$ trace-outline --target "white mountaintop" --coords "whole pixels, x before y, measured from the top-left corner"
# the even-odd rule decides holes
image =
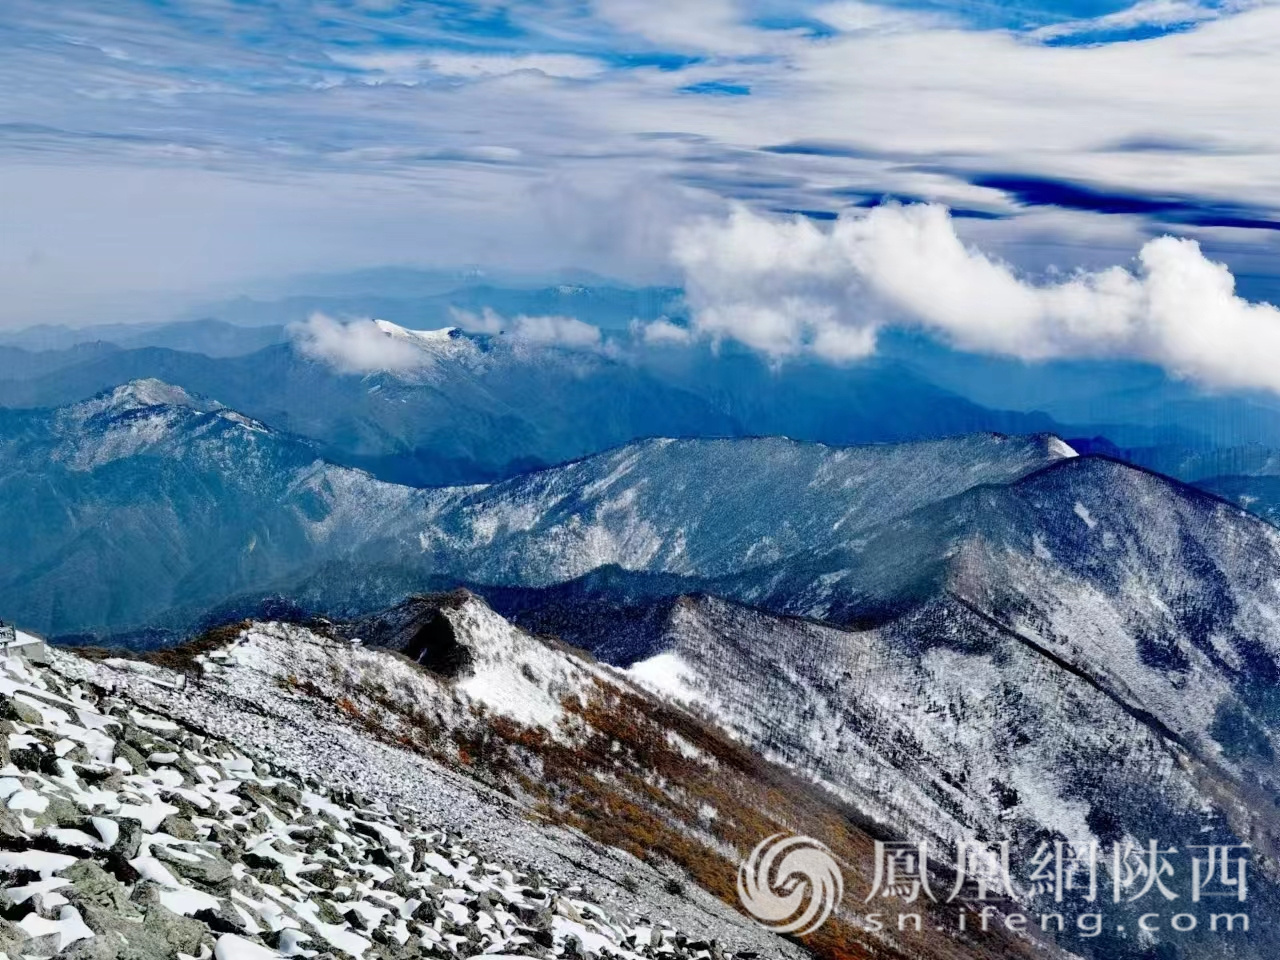
[[[210,412],[223,409],[223,405],[216,401],[194,396],[182,388],[154,378],[136,379],[111,391],[69,408],[84,419],[105,414],[119,414],[146,408],[165,406],[181,407],[197,411]]]
[[[428,330],[415,330],[403,327],[388,321],[379,319],[372,321],[380,330],[389,336],[399,339],[404,339],[426,344],[437,344],[451,340],[457,328],[450,327]]]

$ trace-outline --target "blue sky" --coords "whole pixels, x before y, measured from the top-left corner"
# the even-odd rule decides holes
[[[681,280],[671,238],[683,225],[741,203],[762,213],[800,211],[820,219],[872,209],[890,198],[946,204],[962,237],[1032,273],[1127,263],[1147,239],[1166,232],[1193,238],[1265,286],[1280,233],[1280,140],[1266,92],[1280,76],[1280,7],[1265,3],[1141,2],[909,3],[623,0],[236,2],[232,0],[7,0],[0,9],[0,223],[0,325],[58,320],[85,323],[172,309],[188,298],[229,293],[277,276],[387,264],[462,265],[526,272],[578,266],[637,282]]]

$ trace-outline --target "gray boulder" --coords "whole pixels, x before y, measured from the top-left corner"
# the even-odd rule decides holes
[[[81,910],[92,929],[93,923],[88,920],[87,908],[95,908],[123,916],[135,915],[137,911],[130,904],[126,888],[113,876],[92,860],[82,860],[63,870],[59,875],[71,882],[71,886],[60,891],[74,905]]]
[[[200,944],[207,935],[206,927],[198,921],[172,912],[159,903],[149,905],[144,918],[143,929],[169,946],[172,951],[195,955],[200,952]]]
[[[214,886],[232,878],[232,866],[220,857],[204,855],[193,861],[180,858],[173,850],[161,845],[154,845],[151,850],[158,859],[162,859],[172,871],[182,877],[207,886]],[[206,854],[210,853],[209,848],[203,848],[201,853]]]

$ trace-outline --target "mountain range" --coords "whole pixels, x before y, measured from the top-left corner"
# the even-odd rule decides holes
[[[406,873],[393,895],[422,883],[421,864],[458,863],[458,854],[427,843],[413,866],[398,839],[429,822],[452,832],[445,839],[522,870],[583,900],[714,929],[722,942],[773,956],[789,952],[687,890],[685,880],[733,905],[736,864],[759,839],[781,830],[814,836],[839,857],[849,889],[829,924],[801,944],[818,957],[1078,957],[1143,960],[1153,955],[1187,958],[1272,957],[1280,891],[1274,871],[1275,791],[1253,777],[1261,745],[1275,744],[1274,721],[1251,732],[1252,748],[1241,751],[1234,719],[1202,733],[1184,723],[1214,697],[1242,696],[1229,672],[1193,663],[1212,688],[1185,704],[1158,695],[1169,675],[1095,650],[1073,663],[964,604],[932,605],[876,630],[849,630],[708,598],[683,598],[671,606],[657,647],[624,668],[509,624],[473,593],[421,596],[348,623],[246,621],[154,655],[90,649],[52,653],[54,677],[3,662],[24,728],[67,739],[102,710],[67,680],[110,691],[126,748],[96,737],[92,745],[142,767],[123,787],[178,782],[163,771],[182,750],[235,763],[245,750],[254,761],[216,789],[241,792],[268,813],[261,823],[291,822],[288,785],[298,778],[307,802],[342,820],[344,809],[393,828],[356,830],[374,843],[359,858]],[[371,883],[330,894],[324,866],[311,880],[318,847],[292,848],[289,834],[224,832],[208,822],[243,814],[229,795],[212,815],[189,814],[156,796],[154,827],[145,820],[136,871],[159,885],[159,903],[199,924],[185,927],[157,911],[147,934],[236,937],[277,947],[282,927],[355,956],[414,937],[476,936],[449,924],[394,933],[395,924],[359,906],[397,909],[374,870]],[[1255,847],[1247,910],[1254,924],[1238,937],[1208,928],[1209,912],[1244,907],[1190,903],[1187,871],[1164,878],[1181,912],[1202,917],[1201,929],[1173,938],[1126,935],[1157,907],[1136,902],[1061,902],[1026,880],[1027,857],[1047,841],[1117,843],[1147,837]],[[870,906],[862,898],[875,887],[875,843],[931,843],[931,884],[943,901],[952,882],[947,847],[959,837],[1018,849],[1017,890],[997,902],[996,916],[1097,910],[1108,922],[1095,936],[1034,926],[1024,934],[993,927],[954,929],[953,907],[927,899]],[[89,931],[41,923],[58,902],[31,900],[21,930],[109,933],[146,908],[145,887],[125,888],[107,909],[85,891],[84,862],[101,862],[127,885],[140,883],[91,838],[111,813],[85,824],[65,802],[47,828],[50,875],[67,872],[70,902],[90,919]],[[206,865],[198,868],[164,847],[186,835],[189,816]],[[532,938],[537,926],[515,929],[500,916],[478,936]],[[640,920],[633,912],[625,923],[587,929],[620,942]],[[229,887],[212,868],[239,858],[249,868]],[[558,867],[592,877],[590,895],[555,877]],[[901,912],[928,917],[919,935],[893,928]],[[67,782],[40,779],[33,792],[63,801]],[[360,872],[346,843],[342,860],[327,860],[339,876]],[[274,887],[272,914],[251,908],[263,883]],[[39,747],[14,752],[21,769],[39,769]],[[93,776],[93,763],[76,754],[76,777]],[[426,884],[419,903],[438,904],[440,891]],[[486,900],[444,896],[477,911]],[[75,703],[75,719],[47,708]],[[148,855],[167,871],[142,870]],[[553,935],[584,934],[556,923]]]
[[[977,564],[994,548],[1044,566],[1046,550],[1075,581],[1094,577],[1100,547],[1134,570],[1176,561],[1197,572],[1207,550],[1219,566],[1231,560],[1209,536],[1243,538],[1268,558],[1274,530],[1210,495],[1105,458],[1076,458],[1067,443],[1048,435],[1019,438],[980,435],[902,445],[841,448],[777,439],[646,441],[490,486],[418,488],[390,484],[324,461],[313,444],[159,381],[139,381],[63,409],[0,412],[4,500],[0,520],[10,552],[3,595],[34,627],[54,633],[139,629],[185,610],[187,617],[229,598],[285,593],[320,609],[351,613],[393,600],[427,581],[509,589],[517,606],[541,600],[514,598],[519,591],[590,592],[592,581],[614,576],[622,593],[661,597],[702,590],[787,613],[849,623],[884,617],[953,578],[961,557]],[[1112,595],[1121,589],[1115,577],[1092,586]],[[1164,529],[1174,539],[1155,550],[1152,537]],[[1176,612],[1192,601],[1170,595],[1166,604]],[[101,583],[67,591],[66,583]],[[1104,534],[1091,532],[1110,515]]]
[[[214,397],[245,415],[314,441],[329,461],[366,470],[383,480],[419,486],[492,482],[650,437],[729,437],[777,435],[840,445],[936,438],[984,430],[1025,434],[1054,428],[1047,416],[986,409],[929,384],[893,362],[838,371],[817,363],[777,369],[759,357],[727,347],[716,355],[705,349],[667,350],[606,341],[590,349],[458,331],[432,341],[385,322],[380,331],[417,352],[417,362],[393,372],[348,373],[308,354],[291,340],[235,356],[208,356],[193,349],[83,344],[54,354],[0,348],[0,397],[0,407],[51,408],[79,402],[134,379],[158,378],[198,395]]]
[[[548,587],[612,565],[640,573],[709,579],[859,542],[872,529],[920,507],[984,483],[1008,481],[1072,452],[1051,436],[1016,439],[987,435],[898,446],[836,448],[779,439],[647,441],[487,487],[413,488],[381,482],[362,472],[324,462],[312,444],[158,380],[132,382],[87,401],[50,411],[0,411],[0,488],[6,493],[0,515],[9,556],[0,598],[34,628],[56,634],[172,625],[226,598],[279,591],[324,609],[350,611],[395,599],[431,578],[510,587]],[[745,484],[750,496],[747,512],[740,506]]]
[[[1145,905],[1109,902],[1106,930],[985,937],[947,930],[945,909],[923,904],[929,928],[918,942],[866,924],[871,906],[845,901],[831,927],[803,944],[819,957],[1087,957],[1099,960],[1268,960],[1279,949],[1280,610],[1280,489],[1266,398],[1200,396],[1190,387],[1119,365],[1082,388],[1069,363],[1001,383],[1001,363],[959,358],[902,337],[880,359],[843,370],[800,361],[778,367],[740,350],[646,345],[630,327],[578,346],[495,333],[410,330],[385,322],[358,329],[396,369],[357,373],[285,331],[189,324],[42,351],[0,349],[0,615],[80,650],[53,652],[50,675],[6,659],[0,694],[46,690],[105,720],[118,702],[91,703],[67,681],[116,692],[206,761],[209,734],[275,768],[370,786],[386,804],[404,804],[421,785],[428,815],[578,869],[589,861],[616,897],[637,895],[615,881],[634,859],[644,908],[681,911],[685,881],[732,906],[736,863],[770,832],[806,832],[830,846],[860,889],[871,885],[876,843],[928,842],[937,887],[957,879],[941,854],[968,840],[1011,845],[1023,859],[1054,843],[1250,845],[1249,935],[1228,938],[1202,924],[1187,936],[1136,936]],[[0,941],[109,933],[137,921],[162,940],[178,929],[151,901],[202,926],[180,927],[184,943],[295,953],[280,924],[235,913],[232,892],[179,870],[152,890],[110,856],[97,823],[68,809],[104,771],[58,766],[57,744],[90,721],[33,713],[6,700],[19,789],[48,794],[57,817],[9,822],[5,850],[31,848],[116,870],[120,891],[78,864],[63,904],[42,887],[4,916]],[[411,936],[542,944],[552,957],[628,952],[631,914],[565,938],[466,899],[476,930],[406,914],[400,931],[375,883],[317,924],[317,892],[252,852],[243,897],[278,888],[299,931],[350,954],[393,958]],[[137,795],[170,754],[126,725],[122,737]],[[358,856],[407,876],[389,890],[406,901],[422,864],[393,845]],[[198,845],[216,859],[245,855],[230,830],[194,819]],[[749,937],[719,907],[706,922],[736,943],[787,956],[791,946]],[[1062,909],[1034,882],[1004,898],[1001,911]],[[198,776],[177,760],[154,781],[199,794]],[[86,877],[101,885],[126,921],[91,911]],[[692,950],[672,939],[685,960],[721,960],[714,945]],[[1186,870],[1168,883],[1192,913]],[[1115,429],[1062,427],[1116,413]],[[261,842],[290,858],[288,831]],[[350,856],[314,869],[360,871]],[[254,798],[276,782],[255,767]],[[1192,411],[1164,424],[1163,401]]]
[[[33,329],[0,336],[0,407],[25,408],[66,406],[133,379],[158,378],[223,402],[278,429],[312,439],[329,461],[366,470],[383,480],[417,486],[488,483],[655,436],[728,437],[779,435],[837,445],[934,439],[974,432],[1057,433],[1085,453],[1098,452],[1227,494],[1267,518],[1280,508],[1270,481],[1280,460],[1280,408],[1264,394],[1215,394],[1140,364],[1094,361],[1026,362],[964,354],[914,334],[885,333],[874,357],[843,367],[797,358],[775,363],[728,343],[648,341],[644,324],[674,316],[677,334],[685,320],[677,291],[664,288],[633,290],[576,282],[535,289],[463,284],[452,276],[417,285],[440,301],[429,313],[384,313],[414,329],[456,322],[454,309],[492,317],[574,317],[601,330],[599,341],[573,346],[454,331],[454,342],[472,345],[443,363],[426,339],[401,337],[424,351],[419,364],[393,371],[347,372],[300,350],[296,325],[337,292],[350,300],[328,305],[337,317],[379,316],[366,283],[302,297],[295,310],[264,300],[261,316],[239,317],[215,305],[207,318],[166,324]],[[383,320],[388,338],[406,328]]]

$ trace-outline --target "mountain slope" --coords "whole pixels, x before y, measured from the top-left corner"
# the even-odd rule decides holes
[[[846,546],[720,577],[665,581],[619,570],[540,591],[517,591],[498,602],[541,630],[570,625],[570,637],[623,667],[639,682],[726,727],[755,750],[816,780],[884,824],[945,845],[961,837],[1013,840],[1027,857],[1045,840],[1249,844],[1260,854],[1257,910],[1270,914],[1280,905],[1270,865],[1280,845],[1280,778],[1275,761],[1280,742],[1280,531],[1226,502],[1163,477],[1101,458],[1070,458],[1007,483],[980,485],[887,521]],[[1132,955],[1135,945],[1109,933],[1088,951],[1109,958]],[[1207,936],[1178,947],[1178,956],[1221,956],[1222,944]],[[1245,949],[1233,943],[1230,955],[1266,957],[1277,945],[1258,931]],[[730,596],[757,606],[752,610],[712,598],[672,600],[679,590]],[[837,624],[870,624],[874,629],[840,629]]]
[[[1280,526],[1280,476],[1268,474],[1253,475],[1223,475],[1211,477],[1197,482],[1197,487],[1234,503],[1275,526]]]
[[[539,877],[589,865],[606,904],[638,894],[680,925],[713,923],[722,943],[741,944],[745,931],[686,892],[660,894],[648,883],[676,868],[732,904],[737,858],[774,831],[801,832],[829,843],[846,871],[846,900],[826,934],[805,943],[820,956],[960,958],[1064,955],[1051,944],[1009,935],[998,920],[989,932],[951,930],[953,906],[862,902],[873,883],[875,841],[934,841],[934,889],[947,896],[947,841],[959,835],[1018,842],[1016,903],[1000,902],[997,911],[1105,911],[1109,926],[1098,939],[1058,938],[1070,954],[1112,960],[1147,957],[1160,942],[1175,945],[1178,958],[1270,957],[1277,884],[1266,857],[1254,860],[1247,908],[1255,924],[1244,938],[1211,934],[1134,940],[1109,925],[1133,928],[1144,904],[1058,905],[1026,883],[1030,852],[1046,839],[1236,843],[1251,800],[1222,791],[1231,784],[1077,675],[957,606],[917,613],[890,628],[856,634],[709,600],[681,602],[669,622],[663,652],[620,674],[566,648],[516,630],[469,593],[423,599],[339,628],[249,622],[165,661],[188,673],[148,663],[54,655],[60,672],[110,687],[140,706],[220,737],[278,770],[355,788],[420,822],[457,829],[488,858],[538,864]],[[927,917],[924,935],[896,935],[892,915],[905,909]],[[588,846],[569,833],[520,823],[525,817],[574,827],[596,842]],[[886,930],[870,930],[858,920],[872,910],[890,917]],[[1202,916],[1221,906],[1185,902],[1174,909]],[[1186,871],[1166,881],[1186,899]],[[354,921],[335,932],[369,938]]]
[[[706,686],[707,709],[716,716],[727,702],[738,733],[838,789],[896,798],[893,819],[936,830],[996,832],[1029,810],[1034,830],[1082,826],[1100,837],[1114,830],[1115,810],[1088,818],[1071,792],[1100,770],[1111,768],[1136,778],[1123,795],[1135,836],[1166,818],[1195,817],[1207,789],[1220,803],[1218,824],[1268,850],[1280,839],[1275,758],[1280,743],[1280,649],[1280,532],[1228,503],[1165,478],[1102,458],[1068,458],[1007,483],[983,484],[872,525],[844,546],[722,576],[665,579],[617,570],[542,590],[512,591],[497,602],[537,628],[559,630],[613,662],[641,671],[675,669],[674,692]],[[1032,728],[1058,730],[1053,757],[1034,755],[1025,774],[1009,751]],[[709,600],[689,607],[670,598],[695,591],[732,598],[806,621],[774,621],[765,613],[735,614]],[[908,801],[893,780],[923,757],[948,773]],[[879,625],[856,635],[814,622]],[[942,726],[932,747],[922,742],[916,724]],[[991,807],[996,785],[1025,800]],[[668,653],[701,664],[685,679]],[[1171,755],[1194,776],[1167,768]],[[975,776],[981,786],[957,788]]]
[[[10,731],[0,745],[6,772],[0,816],[0,950],[11,956],[62,956],[76,960],[162,960],[183,955],[236,959],[323,955],[361,960],[398,960],[427,955],[604,956],[712,960],[739,951],[796,959],[803,951],[765,932],[693,887],[668,893],[663,873],[632,857],[539,823],[531,811],[400,746],[386,745],[344,711],[288,687],[272,654],[337,666],[383,667],[423,691],[433,686],[423,671],[381,654],[279,625],[258,625],[185,661],[186,673],[124,659],[94,662],[56,651],[49,667],[0,650],[0,704]],[[258,684],[269,692],[249,699]],[[344,689],[359,700],[361,687]]]
[[[835,448],[780,439],[650,441],[476,491],[443,516],[428,537],[437,569],[468,570],[474,582],[536,586],[568,580],[608,563],[652,573],[713,577],[761,566],[801,553],[821,552],[857,540],[869,530],[930,503],[982,484],[1007,482],[1075,452],[1055,438],[979,435],[912,444]]]
[[[1280,677],[1280,622],[1277,618],[1277,587],[1280,583],[1280,531],[1222,501],[1165,478],[1099,458],[1064,461],[1009,485],[977,488],[887,525],[856,551],[842,550],[816,559],[808,566],[752,573],[721,584],[722,592],[777,610],[840,623],[864,614],[868,607],[900,613],[886,617],[889,624],[908,623],[922,611],[945,609],[960,622],[981,620],[980,633],[989,630],[1090,679],[1098,691],[1162,736],[1242,788],[1254,782],[1276,789],[1275,750],[1280,747],[1277,681]]]
[[[717,947],[688,945],[687,954],[709,960],[720,950],[747,949],[790,958],[801,953],[698,891],[695,883],[735,906],[738,859],[778,830],[800,830],[827,841],[847,870],[848,895],[835,919],[803,944],[821,957],[1066,958],[1066,953],[1006,932],[940,934],[933,928],[949,919],[942,907],[928,909],[929,928],[919,936],[868,930],[859,921],[859,893],[872,882],[874,839],[858,826],[858,815],[821,791],[726,739],[722,734],[573,650],[514,629],[474,596],[459,593],[439,598],[419,598],[395,610],[336,628],[258,622],[242,624],[170,663],[185,666],[185,675],[153,663],[55,655],[60,672],[109,686],[150,710],[221,737],[258,760],[327,786],[337,799],[348,786],[398,812],[395,830],[448,829],[489,862],[511,861],[567,898],[601,904],[552,923],[553,937],[579,936],[589,951],[625,958],[644,951],[625,935],[657,916],[717,940]],[[437,932],[465,936],[470,943],[454,955],[467,957],[509,935],[534,939],[530,930],[513,931],[499,914],[500,925],[481,924],[481,936],[444,925]],[[349,917],[340,934],[372,939]],[[565,873],[589,880],[591,893],[557,878]],[[441,647],[467,654],[445,670]],[[344,638],[359,633],[406,655]],[[291,916],[298,896],[278,881]],[[540,956],[514,939],[509,954]],[[439,891],[424,899],[432,908],[443,895]],[[397,847],[397,835],[374,829]],[[299,884],[314,900],[326,895]],[[468,911],[484,909],[468,897]]]

